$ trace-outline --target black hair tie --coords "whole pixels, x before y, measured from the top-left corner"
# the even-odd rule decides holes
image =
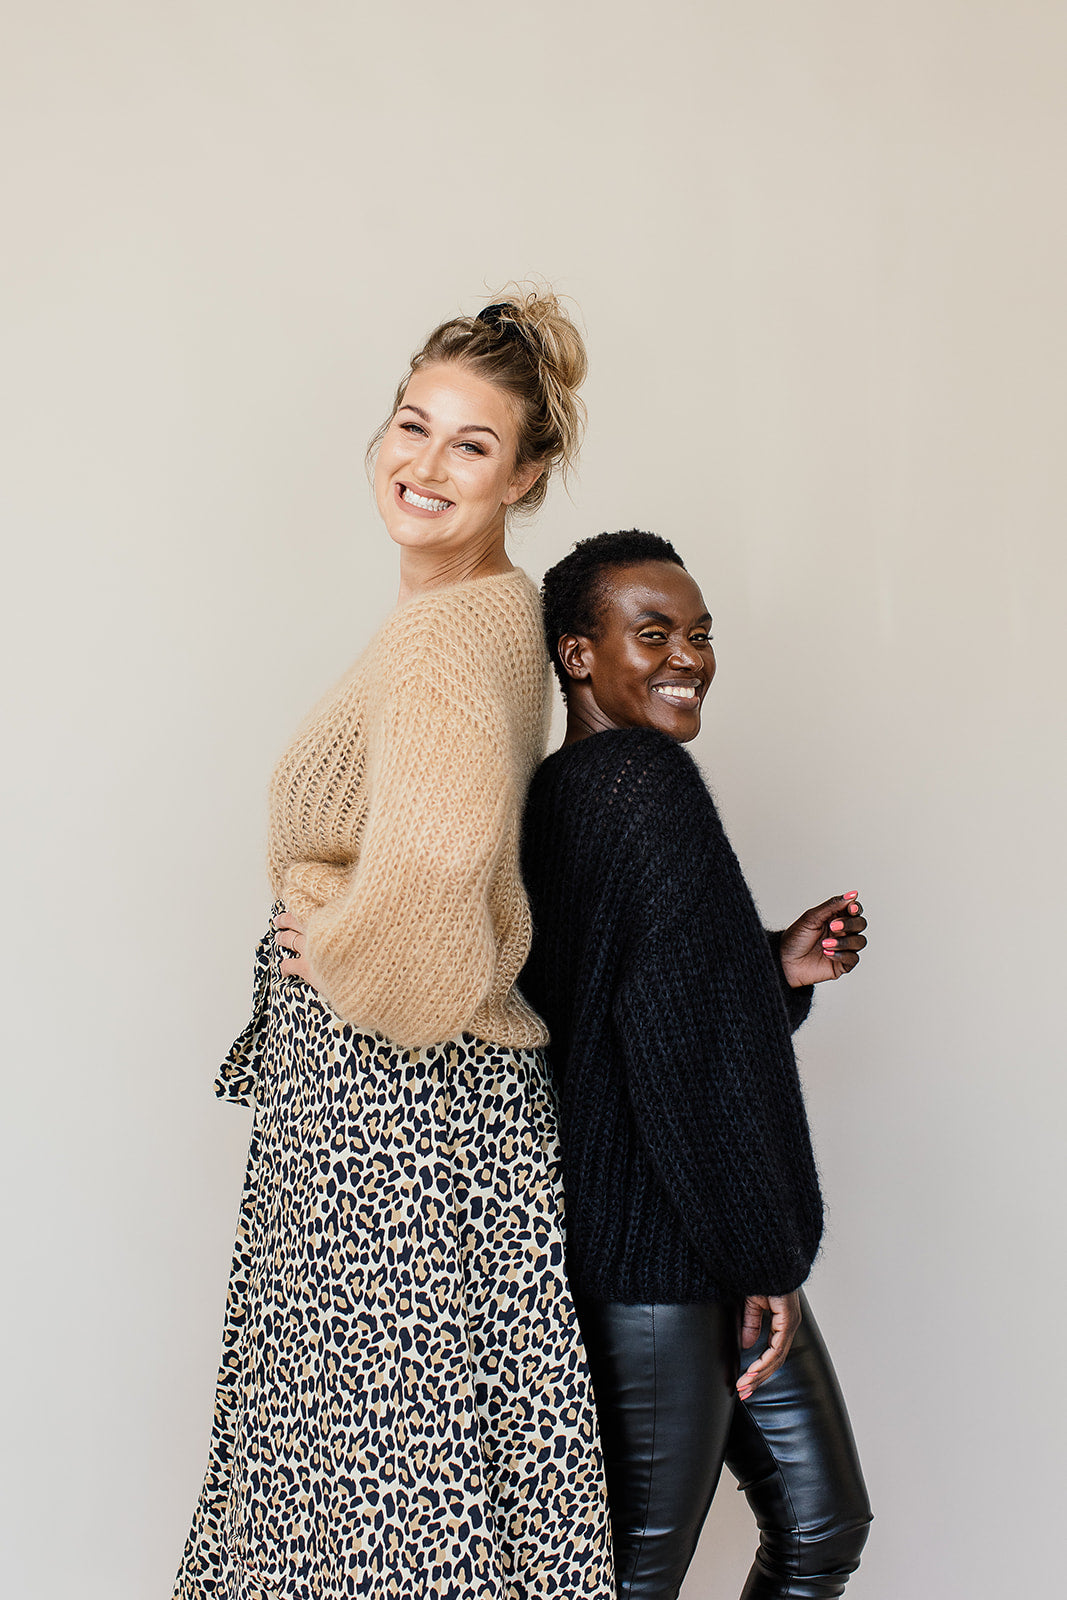
[[[503,341],[516,341],[528,348],[528,342],[522,328],[510,317],[505,317],[505,313],[513,313],[514,307],[511,302],[500,302],[488,305],[478,313],[475,320],[484,324]]]

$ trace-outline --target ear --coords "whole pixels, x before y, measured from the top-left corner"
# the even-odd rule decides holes
[[[540,461],[534,461],[517,473],[504,496],[503,503],[509,506],[514,504],[522,498],[533,486],[546,470],[544,462]]]
[[[592,641],[584,636],[564,635],[557,641],[557,653],[565,671],[570,678],[577,681],[586,680],[591,676]]]

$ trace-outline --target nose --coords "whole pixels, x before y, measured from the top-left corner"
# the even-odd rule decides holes
[[[421,443],[415,458],[415,465],[421,479],[426,486],[445,481],[447,474],[445,459],[446,444],[444,440],[425,439]]]
[[[673,643],[669,660],[669,664],[681,670],[700,672],[704,665],[703,658],[698,650],[685,638],[678,638]]]

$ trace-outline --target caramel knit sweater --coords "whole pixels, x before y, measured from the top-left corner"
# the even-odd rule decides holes
[[[270,804],[269,867],[274,892],[307,927],[307,952],[324,998],[342,1019],[404,1047],[427,1046],[468,1032],[488,1042],[521,1048],[546,1042],[546,1029],[514,986],[531,944],[531,921],[519,868],[520,823],[526,787],[546,747],[548,679],[538,592],[526,574],[516,569],[423,594],[393,612],[347,675],[317,706],[273,773]]]

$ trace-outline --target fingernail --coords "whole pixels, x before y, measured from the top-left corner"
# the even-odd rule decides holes
[[[842,898],[849,900],[853,900],[858,897],[858,893],[857,889],[852,891],[846,891]]]
[[[831,932],[835,933],[839,933],[843,932],[844,924],[842,920],[832,920],[829,925]]]
[[[838,941],[835,939],[828,939],[830,938],[822,940],[822,947],[824,951],[831,951],[836,950]]]
[[[749,1389],[747,1390],[739,1391],[739,1397],[742,1401],[746,1401],[750,1398],[753,1391]]]

